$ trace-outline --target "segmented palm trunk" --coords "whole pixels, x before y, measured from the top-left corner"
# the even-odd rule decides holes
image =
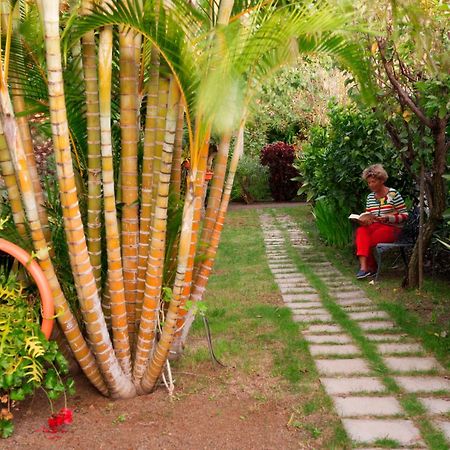
[[[230,200],[233,183],[239,160],[243,152],[244,130],[245,121],[243,122],[239,130],[238,135],[223,194],[217,216],[211,236],[207,252],[203,259],[195,279],[190,299],[194,304],[202,300],[205,292],[207,283],[212,270],[220,239],[228,206]],[[178,352],[182,349],[186,340],[191,326],[195,317],[195,308],[191,308],[184,319],[186,323],[178,325],[182,328],[180,339],[176,346]]]
[[[24,149],[27,160],[28,167],[36,198],[39,218],[43,228],[44,235],[47,241],[51,243],[51,237],[47,213],[44,206],[45,201],[42,188],[39,177],[31,134],[28,122],[28,117],[24,114],[26,110],[22,90],[19,84],[13,81],[11,90],[14,109],[16,116],[16,121],[19,128]],[[13,70],[11,73],[11,78],[15,79]]]
[[[113,38],[112,27],[106,27],[100,33],[99,58],[99,85],[100,89],[99,96],[99,106],[101,122],[101,145],[105,227],[108,268],[108,294],[111,319],[114,349],[122,369],[128,376],[131,372],[131,360],[127,320],[124,282],[119,227],[117,216],[114,179],[112,141],[111,130],[111,97],[112,53]]]
[[[102,282],[101,275],[101,257],[102,253],[101,246],[102,210],[101,167],[100,128],[99,101],[98,73],[97,68],[97,57],[95,35],[93,30],[82,37],[82,63],[84,76],[86,97],[87,139],[88,186],[87,201],[87,242],[89,254],[95,277],[98,290],[100,294]],[[89,9],[92,5],[92,0],[84,0],[82,6],[81,14],[85,15],[89,14]]]
[[[141,382],[141,386],[144,392],[150,392],[155,386],[167,361],[176,333],[177,322],[182,304],[185,288],[186,278],[192,270],[196,248],[192,243],[198,230],[194,220],[196,211],[199,207],[198,200],[202,198],[202,189],[197,187],[204,182],[204,173],[206,165],[206,157],[209,145],[209,132],[200,143],[200,150],[196,156],[194,151],[190,158],[198,163],[192,165],[192,172],[188,181],[187,189],[183,211],[180,239],[178,248],[177,271],[174,283],[172,298],[169,304],[166,315],[160,338],[157,344],[150,363],[145,372]],[[197,158],[191,158],[194,154]]]
[[[138,326],[142,307],[143,301],[149,244],[150,228],[151,221],[153,176],[153,159],[155,151],[156,139],[156,123],[158,111],[159,69],[159,58],[157,50],[153,47],[151,51],[151,63],[150,78],[148,84],[147,104],[144,140],[142,172],[141,193],[140,228],[138,260],[137,292],[135,310],[135,317]],[[130,324],[134,329],[136,324]]]
[[[173,78],[170,82],[168,100],[165,137],[164,141],[155,206],[155,210],[151,228],[151,236],[143,304],[136,350],[134,370],[133,374],[135,383],[139,383],[146,366],[153,347],[162,291],[164,258],[166,243],[167,217],[172,159],[173,155],[177,113],[177,106],[179,99],[179,90]]]
[[[11,208],[13,219],[16,226],[17,230],[21,237],[26,238],[27,234],[25,223],[25,215],[23,210],[22,203],[13,165],[10,156],[1,123],[0,124],[0,172],[3,178],[7,190],[9,203]]]
[[[71,312],[55,273],[49,254],[48,247],[38,215],[36,202],[30,175],[28,170],[27,161],[20,134],[14,115],[8,91],[4,82],[2,66],[0,69],[1,74],[0,87],[1,119],[10,155],[10,159],[13,164],[26,216],[29,226],[34,249],[39,257],[39,263],[49,282],[52,292],[58,321],[75,356],[86,376],[99,391],[107,396],[108,392],[95,360],[81,333],[76,320]]]
[[[60,197],[63,210],[64,222],[72,270],[82,312],[90,342],[100,368],[112,396],[117,397],[127,397],[134,396],[136,392],[132,383],[124,374],[115,355],[102,313],[101,304],[88,252],[79,208],[70,148],[67,119],[64,96],[60,48],[59,27],[59,3],[52,0],[42,0],[42,13],[44,21],[46,56],[49,86],[50,114],[55,155],[60,192]]]
[[[184,107],[182,102],[180,101],[178,106],[177,117],[176,132],[175,134],[174,151],[171,176],[171,187],[170,192],[173,197],[174,202],[178,202],[180,200],[181,180],[182,149],[183,138],[184,124]]]
[[[129,329],[130,335],[134,335],[135,309],[137,281],[139,232],[138,202],[139,198],[138,187],[138,141],[139,137],[138,126],[138,65],[139,59],[136,58],[135,36],[131,29],[125,28],[119,31],[120,57],[120,115],[121,137],[121,171],[122,215],[121,226],[123,270],[126,304],[128,319],[130,324]]]

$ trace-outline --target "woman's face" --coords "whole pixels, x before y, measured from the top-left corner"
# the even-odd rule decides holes
[[[376,193],[381,191],[384,186],[384,181],[381,180],[377,178],[371,176],[366,179],[369,188],[372,192]]]

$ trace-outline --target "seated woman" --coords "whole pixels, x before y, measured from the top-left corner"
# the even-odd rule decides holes
[[[372,254],[372,249],[379,243],[387,243],[394,242],[398,239],[402,226],[409,216],[403,199],[399,192],[394,189],[386,187],[385,183],[388,178],[387,173],[381,164],[376,164],[370,166],[363,171],[362,178],[366,181],[371,192],[367,197],[366,210],[367,214],[362,217],[359,222],[361,226],[356,229],[356,253],[359,259],[360,265],[360,269],[356,276],[360,280],[376,273],[376,261]]]

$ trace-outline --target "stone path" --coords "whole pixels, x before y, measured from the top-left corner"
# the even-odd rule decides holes
[[[277,212],[275,216],[268,214],[260,215],[269,266],[279,287],[284,302],[292,311],[294,320],[302,324],[304,338],[308,341],[310,352],[315,361],[322,385],[333,401],[336,410],[353,445],[361,450],[375,449],[378,444],[386,448],[386,440],[392,441],[393,447],[422,449],[427,448],[417,422],[408,416],[401,403],[405,395],[415,396],[426,412],[425,418],[450,441],[450,378],[436,359],[427,353],[420,343],[414,341],[400,330],[385,311],[380,310],[356,285],[339,271],[310,245],[306,236],[290,218]],[[374,346],[387,370],[387,376],[391,381],[391,388],[373,368],[369,360],[364,357],[362,350],[351,334],[334,320],[327,304],[315,290],[290,256],[289,248],[296,250],[304,263],[325,283],[331,300],[350,321],[358,326],[364,338]],[[396,385],[397,389],[392,390],[392,384]]]

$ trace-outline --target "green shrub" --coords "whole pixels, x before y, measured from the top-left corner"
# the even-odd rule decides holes
[[[388,186],[399,189],[404,197],[411,195],[413,190],[412,181],[406,174],[397,152],[390,144],[384,128],[370,110],[359,111],[354,107],[331,106],[329,113],[330,121],[328,127],[313,127],[310,133],[309,142],[305,145],[296,162],[296,167],[299,171],[302,184],[301,192],[307,192],[308,201],[324,196],[345,214],[352,212],[361,212],[365,206],[365,202],[368,192],[366,184],[361,178],[362,171],[368,166],[375,163],[382,163],[389,174]]]
[[[262,201],[270,199],[269,178],[268,169],[262,166],[258,157],[244,154],[241,158],[236,174],[232,192],[232,199],[244,201],[248,204],[252,203],[255,201]]]

